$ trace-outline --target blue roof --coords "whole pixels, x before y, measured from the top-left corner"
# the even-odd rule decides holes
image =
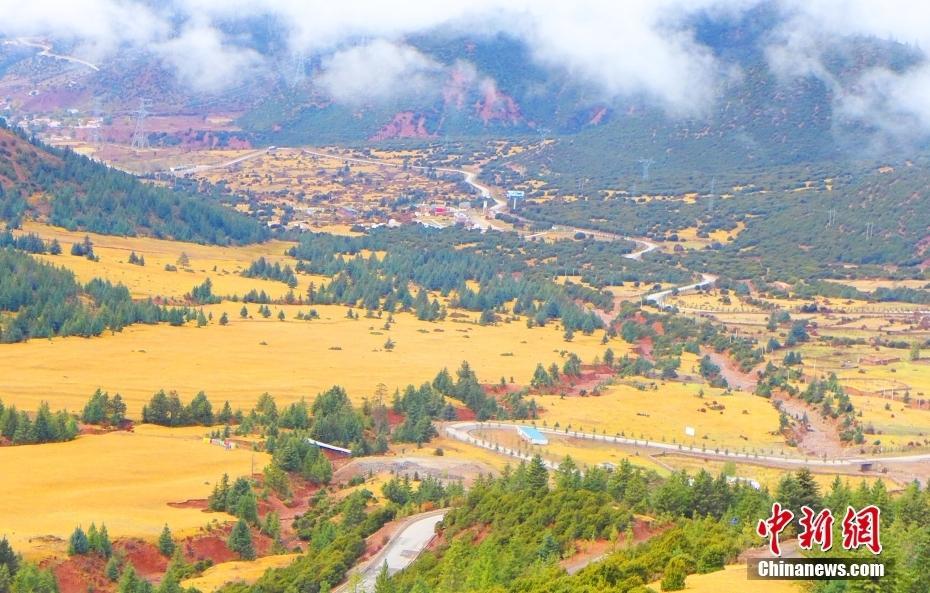
[[[547,444],[548,440],[536,427],[528,427],[522,426],[517,429],[520,434],[525,438],[534,442],[543,442]]]

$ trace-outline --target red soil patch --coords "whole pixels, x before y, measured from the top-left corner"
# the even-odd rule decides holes
[[[523,119],[518,105],[512,97],[500,91],[491,80],[482,85],[482,98],[475,103],[474,107],[476,115],[486,124],[492,121],[500,121],[504,123],[516,124]]]
[[[239,559],[238,555],[230,550],[226,544],[233,525],[228,523],[204,533],[189,537],[182,540],[179,545],[186,560],[190,562],[209,560],[216,564]],[[250,530],[257,556],[269,555],[273,546],[273,540],[254,529]]]
[[[168,567],[168,558],[162,555],[154,544],[135,538],[125,540],[120,540],[114,544],[114,549],[123,553],[128,561],[141,576],[149,580],[159,580]]]
[[[653,339],[649,336],[645,336],[638,341],[635,350],[638,354],[647,360],[654,362],[653,351]]]
[[[208,501],[205,499],[190,499],[180,502],[168,502],[167,505],[173,508],[193,508],[202,510],[206,512],[208,509]]]
[[[226,545],[227,533],[222,536],[217,535],[197,536],[193,538],[188,538],[182,542],[182,549],[185,559],[192,562],[204,560],[210,560],[215,564],[239,559],[238,555],[231,551]]]
[[[395,427],[403,423],[405,419],[405,416],[389,408],[387,412],[387,417],[389,426]]]
[[[597,125],[601,122],[609,110],[605,107],[601,107],[596,109],[595,110],[593,116],[589,120],[589,125]]]
[[[105,561],[100,555],[91,555],[87,556],[74,556],[51,568],[58,584],[60,593],[85,593],[89,590],[109,592],[116,590],[116,584],[108,581],[104,574]],[[47,561],[41,564],[44,568],[48,568],[54,561]]]
[[[568,572],[572,574],[592,563],[602,559],[615,549],[624,549],[632,545],[636,545],[664,532],[671,527],[670,523],[657,527],[654,522],[638,518],[634,518],[632,526],[633,537],[631,541],[624,538],[616,544],[607,540],[576,540],[575,545],[578,552],[571,557],[560,561],[560,565]]]
[[[398,138],[429,138],[435,136],[426,129],[426,118],[421,114],[416,114],[410,111],[406,111],[395,114],[391,122],[387,123],[377,132],[368,139],[371,141],[377,141]]]
[[[490,383],[486,384],[482,384],[484,391],[489,394],[498,395],[504,395],[515,392],[520,391],[521,386],[511,383],[500,384],[500,383]]]

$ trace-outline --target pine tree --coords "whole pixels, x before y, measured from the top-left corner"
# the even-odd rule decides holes
[[[687,561],[683,556],[679,555],[672,558],[667,565],[661,581],[661,587],[662,591],[678,591],[685,589],[685,580],[687,573]]]
[[[162,555],[169,557],[171,556],[176,548],[176,545],[172,537],[171,532],[166,522],[158,540],[158,548]]]
[[[116,556],[111,556],[107,562],[105,569],[105,575],[110,582],[115,582],[119,579],[121,564]]]
[[[21,562],[21,558],[15,552],[4,535],[0,541],[0,567],[6,567],[10,576],[12,576],[17,570]]]
[[[219,324],[223,326],[227,325],[229,322],[228,318],[227,313],[224,312],[221,316],[219,320]]]
[[[247,522],[251,525],[258,525],[258,516],[257,501],[253,492],[250,491],[244,495],[239,497],[235,509],[235,515],[239,518]]]
[[[541,363],[538,363],[535,369],[531,382],[531,386],[535,389],[539,389],[553,385],[552,384],[552,379]]]
[[[87,532],[88,551],[92,552],[96,552],[100,549],[100,544],[99,535],[96,527],[93,521]]]
[[[86,534],[78,525],[70,536],[68,554],[71,555],[80,555],[87,554],[89,550],[89,542]]]
[[[262,532],[276,541],[279,539],[281,530],[279,514],[275,511],[271,511],[266,516],[262,528]]]
[[[385,562],[382,566],[376,578],[374,591],[377,593],[396,593],[396,588],[388,573],[387,563]]]
[[[97,537],[97,546],[92,550],[106,557],[110,557],[112,554],[112,544],[109,537],[107,528],[105,524],[102,524]]]
[[[7,566],[3,564],[0,564],[0,593],[7,593],[10,589],[12,581],[12,576]]]
[[[527,469],[527,485],[532,494],[541,496],[548,491],[548,472],[542,459],[538,453],[531,460]]]
[[[250,531],[246,522],[240,519],[236,524],[231,532],[227,543],[230,550],[236,553],[243,559],[250,560],[255,558],[255,552]]]

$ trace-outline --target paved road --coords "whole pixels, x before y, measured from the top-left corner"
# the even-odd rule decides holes
[[[435,528],[447,512],[447,508],[413,516],[407,519],[404,524],[391,538],[388,544],[374,557],[356,568],[353,572],[360,576],[357,587],[352,588],[353,578],[334,590],[334,593],[374,593],[376,579],[384,564],[387,564],[389,574],[393,574],[409,566],[435,537]]]
[[[712,285],[717,280],[717,276],[706,273],[702,275],[702,281],[692,284],[678,287],[671,289],[664,290],[644,296],[646,302],[651,302],[662,308],[667,297],[675,293],[680,294],[692,291]]]
[[[606,435],[572,431],[568,433],[562,430],[540,427],[535,427],[541,432],[549,434],[596,441],[623,446],[632,446],[652,450],[658,453],[672,453],[688,455],[708,459],[720,459],[756,465],[779,467],[791,466],[796,467],[819,467],[858,472],[862,463],[880,464],[886,466],[915,463],[930,462],[930,453],[924,453],[908,455],[882,455],[876,456],[824,458],[811,456],[771,455],[757,455],[752,453],[706,450],[685,445]],[[458,422],[445,425],[443,429],[446,434],[455,439],[521,459],[529,459],[530,456],[489,442],[471,435],[472,431],[483,429],[516,429],[520,424],[500,422]],[[555,468],[558,464],[547,462],[548,467]]]
[[[231,166],[269,153],[270,149],[260,149],[224,162],[210,165],[211,164],[194,165],[186,167],[175,167],[167,171],[162,171],[162,173],[168,173],[181,176],[183,175],[207,171],[210,170],[227,168]]]
[[[91,62],[71,56],[59,54],[52,52],[52,46],[46,43],[38,42],[23,38],[18,38],[11,41],[5,41],[4,44],[13,44],[40,49],[39,55],[54,59],[66,61],[87,67],[95,71],[99,71],[99,67]]]

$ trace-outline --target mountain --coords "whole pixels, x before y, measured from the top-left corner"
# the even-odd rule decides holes
[[[255,220],[224,206],[211,196],[192,193],[179,188],[156,186],[67,150],[55,149],[25,138],[10,129],[0,119],[0,218],[15,224],[25,216],[68,228],[118,235],[144,235],[205,243],[223,244],[256,242],[267,238],[267,230]]]
[[[777,73],[763,48],[782,21],[775,8],[764,4],[728,18],[698,14],[689,25],[697,42],[715,57],[721,83],[712,90],[713,101],[687,115],[667,113],[655,98],[633,91],[615,99],[567,69],[540,66],[530,46],[508,34],[477,35],[439,30],[406,37],[402,42],[432,64],[434,79],[424,88],[395,82],[390,94],[359,101],[340,99],[327,82],[327,55],[289,55],[280,25],[259,19],[234,21],[225,25],[240,47],[263,57],[262,66],[221,91],[194,90],[153,55],[137,49],[123,51],[101,62],[98,70],[36,57],[35,50],[14,45],[0,45],[0,75],[14,94],[17,109],[33,113],[72,108],[89,111],[97,104],[108,114],[126,114],[146,98],[152,111],[162,114],[231,114],[237,117],[232,135],[256,144],[286,145],[407,141],[417,143],[492,137],[553,139],[550,167],[554,173],[591,178],[609,175],[614,182],[639,176],[641,159],[654,160],[654,180],[677,170],[711,175],[736,168],[751,170],[772,165],[844,158],[870,148],[877,154],[901,149],[900,143],[883,143],[883,133],[873,120],[836,111],[837,103],[857,87],[862,73],[878,68],[900,73],[925,61],[922,52],[908,45],[871,37],[845,37],[825,44],[822,73]],[[911,138],[906,149],[925,146],[924,138]]]

